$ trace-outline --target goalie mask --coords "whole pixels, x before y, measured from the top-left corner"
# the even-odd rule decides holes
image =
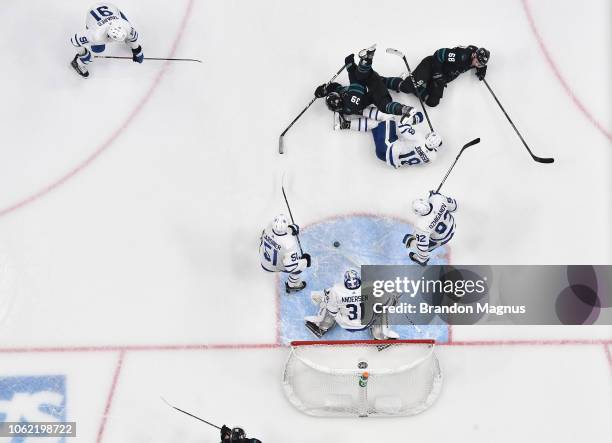
[[[344,277],[344,284],[346,288],[350,290],[354,290],[359,289],[361,285],[361,281],[360,276],[358,272],[354,270],[349,270],[345,272]]]

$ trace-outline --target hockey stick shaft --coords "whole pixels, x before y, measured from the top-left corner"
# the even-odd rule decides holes
[[[453,169],[461,156],[466,149],[480,142],[480,138],[476,138],[463,146],[456,158],[449,169],[438,187],[435,193],[439,193],[440,190]]]
[[[203,62],[201,60],[184,58],[164,58],[148,57],[144,57],[144,60],[148,60],[169,61],[189,61],[201,63]],[[132,60],[132,57],[122,56],[94,56],[95,58],[114,59],[119,59]]]
[[[408,74],[412,82],[415,92],[415,94],[418,98],[422,109],[424,113],[430,129],[433,133],[434,130],[427,112],[421,97],[418,91],[416,82],[413,75],[406,57],[401,51],[392,48],[388,48],[387,53],[393,54],[401,57],[405,64],[408,71]]]
[[[317,97],[314,97],[307,105],[295,118],[289,125],[281,134],[279,138],[279,153],[282,154],[284,153],[283,138],[285,135],[303,114],[309,109],[312,104],[316,101]],[[331,79],[327,83],[327,85],[331,84],[340,74],[346,67],[344,64]]]
[[[161,398],[164,403],[165,403],[170,407],[182,413],[198,420],[209,425],[218,429],[221,430],[222,428],[211,423],[203,419],[183,410],[179,408],[174,406],[168,402],[162,397]]]
[[[538,162],[543,163],[550,163],[554,162],[554,158],[544,158],[536,156],[532,151],[511,119],[500,102],[488,83],[486,79],[482,79],[485,85],[500,108],[510,124],[533,159]]]
[[[296,224],[295,223],[290,206],[288,200],[285,190],[284,185],[281,186],[281,187],[284,199],[289,213],[292,224]],[[303,255],[303,251],[300,240],[299,235],[299,233],[296,237],[300,251],[300,254]]]

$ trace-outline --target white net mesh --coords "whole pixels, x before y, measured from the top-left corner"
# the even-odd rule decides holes
[[[362,341],[358,342],[296,342],[292,344],[292,349],[285,368],[284,379],[284,388],[289,401],[297,408],[307,414],[317,416],[403,416],[414,415],[428,408],[437,398],[441,386],[442,378],[439,363],[433,351],[435,344],[431,341],[402,341],[380,342]]]

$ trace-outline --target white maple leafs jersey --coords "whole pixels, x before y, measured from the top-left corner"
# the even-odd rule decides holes
[[[429,199],[431,211],[424,216],[420,216],[415,226],[415,235],[417,242],[417,248],[416,253],[422,260],[426,260],[430,257],[430,252],[437,247],[446,243],[454,236],[455,230],[455,221],[452,212],[456,211],[457,207],[457,203],[455,199],[443,195],[439,193],[431,193]]]
[[[261,265],[265,270],[272,272],[288,272],[290,273],[302,271],[306,268],[306,260],[301,258],[299,246],[296,237],[289,232],[283,235],[276,234],[272,229],[271,223],[261,234],[259,253]]]
[[[336,321],[343,329],[352,330],[361,330],[369,325],[362,325],[362,320],[364,312],[364,303],[366,296],[361,296],[361,288],[351,290],[346,288],[343,283],[338,283],[330,288],[325,290],[323,298],[328,313],[332,315]]]
[[[108,29],[114,21],[121,21],[129,32],[125,42],[131,47],[135,49],[139,46],[137,42],[138,38],[138,33],[130,23],[125,15],[113,4],[104,2],[93,5],[89,10],[86,17],[86,31],[83,33],[75,33],[71,39],[72,44],[78,47],[86,45],[102,45],[114,41],[108,37]]]
[[[376,147],[376,154],[379,159],[396,168],[432,163],[437,156],[437,152],[427,149],[425,145],[425,137],[420,133],[415,130],[413,126],[407,123],[398,123],[394,120],[387,120],[379,124],[372,132]]]

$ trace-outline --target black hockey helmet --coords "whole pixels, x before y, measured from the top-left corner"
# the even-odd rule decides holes
[[[342,107],[342,99],[340,94],[336,92],[332,92],[326,96],[325,101],[328,108],[329,109],[334,112],[337,112],[341,111]]]
[[[245,431],[241,428],[237,427],[234,427],[231,432],[230,443],[240,443],[242,439],[246,439],[246,435]]]
[[[475,55],[476,53],[476,58],[479,64],[483,66],[484,66],[488,63],[490,56],[490,51],[483,47],[476,49]]]

